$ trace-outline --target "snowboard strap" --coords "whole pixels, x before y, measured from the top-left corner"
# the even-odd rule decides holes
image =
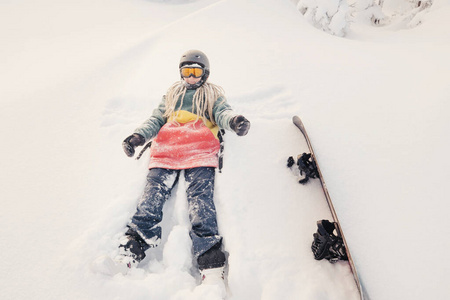
[[[147,149],[151,147],[152,141],[149,141],[143,148],[140,152],[139,154],[136,158],[136,160],[139,160],[143,154]]]
[[[331,222],[327,220],[321,220],[317,222],[318,229],[316,233],[313,234],[314,239],[311,248],[313,253],[316,260],[327,259],[330,263],[335,263],[340,260],[348,260],[348,259],[344,243],[337,225],[335,222]],[[336,231],[337,234],[333,233]]]
[[[220,147],[218,155],[219,163],[219,165],[218,170],[220,174],[223,166],[224,144],[223,134],[224,135],[225,135],[225,131],[224,129],[220,129],[218,133],[218,138],[220,143]]]
[[[313,158],[311,153],[303,153],[302,155],[298,155],[296,163],[300,172],[300,175],[304,176],[304,178],[298,181],[300,182],[298,183],[305,184],[308,182],[310,178],[317,178],[320,176],[319,175],[316,163]],[[293,166],[295,162],[294,158],[292,156],[288,158],[287,166],[289,167],[289,168]]]
[[[313,159],[311,153],[302,153],[304,154],[298,156],[297,160],[297,164],[301,175],[305,174],[305,178],[299,181],[299,183],[304,184],[308,182],[310,177],[311,178],[318,178],[319,176],[316,163]]]

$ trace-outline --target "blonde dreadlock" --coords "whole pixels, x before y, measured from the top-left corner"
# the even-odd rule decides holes
[[[220,97],[224,97],[224,91],[221,87],[214,84],[205,82],[195,92],[193,99],[192,113],[194,113],[205,122],[207,120],[211,121],[216,126],[215,120],[213,118],[213,108],[215,103]],[[185,94],[187,89],[183,81],[178,81],[169,88],[165,97],[165,105],[166,109],[164,117],[168,118],[172,116],[177,117],[178,113],[176,105],[179,99],[181,99],[178,109],[182,107]]]

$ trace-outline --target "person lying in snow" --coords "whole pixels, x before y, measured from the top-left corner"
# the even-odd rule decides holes
[[[120,242],[119,254],[115,261],[129,268],[135,267],[145,258],[145,251],[158,245],[161,237],[161,228],[158,224],[162,221],[162,209],[180,175],[181,170],[184,170],[187,198],[189,209],[189,217],[192,227],[190,234],[193,244],[193,251],[202,275],[213,272],[222,273],[226,259],[221,247],[222,239],[218,231],[215,206],[213,200],[215,171],[219,164],[218,156],[220,145],[218,137],[220,129],[232,130],[239,136],[246,136],[251,124],[244,116],[236,114],[227,102],[222,88],[207,81],[210,71],[209,60],[203,52],[191,49],[182,55],[179,65],[181,80],[172,85],[151,117],[135,130],[133,134],[126,138],[123,143],[123,149],[130,158],[134,155],[136,147],[144,145],[146,141],[152,140],[150,151],[150,162],[146,185],[135,214],[128,225],[128,230]]]

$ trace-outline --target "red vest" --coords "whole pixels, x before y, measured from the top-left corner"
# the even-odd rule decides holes
[[[150,161],[149,168],[184,169],[199,167],[218,167],[218,153],[220,148],[220,144],[217,137],[218,127],[207,121],[206,126],[202,119],[197,119],[196,115],[186,111],[180,111],[176,119],[170,118],[166,124],[162,127],[153,141],[150,150]]]

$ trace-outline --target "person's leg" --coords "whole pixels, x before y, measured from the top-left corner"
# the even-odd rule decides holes
[[[214,195],[215,168],[209,167],[201,167],[185,170],[185,175],[187,186],[187,198],[189,206],[189,216],[192,227],[190,234],[193,243],[194,255],[197,259],[199,265],[199,269],[206,269],[223,267],[226,259],[224,254],[221,249],[221,245],[222,237],[219,235],[216,216],[216,211],[213,199]]]
[[[164,204],[170,196],[172,189],[177,182],[179,171],[155,168],[149,170],[147,177],[147,183],[138,205],[136,212],[128,225],[129,229],[125,234],[125,238],[121,240],[122,253],[129,251],[133,253],[138,262],[142,260],[145,256],[145,250],[155,247],[159,244],[161,236],[161,228],[159,224],[162,220],[163,215],[162,211]]]

